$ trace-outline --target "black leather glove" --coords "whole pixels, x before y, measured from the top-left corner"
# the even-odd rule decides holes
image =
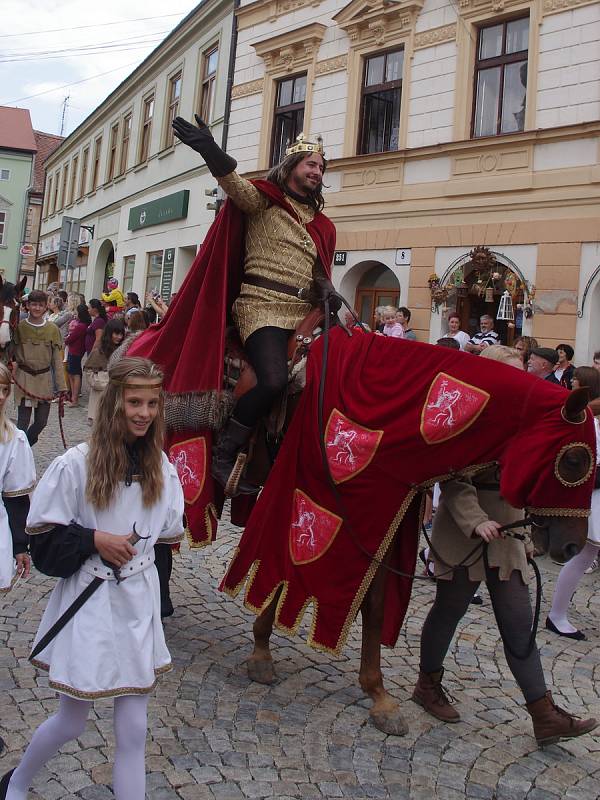
[[[309,289],[308,300],[313,306],[318,306],[324,303],[326,297],[329,301],[330,312],[337,313],[342,306],[342,300],[336,291],[330,279],[324,276],[319,276],[314,278]]]
[[[234,171],[237,166],[237,161],[223,151],[215,141],[209,128],[199,116],[195,115],[197,126],[180,117],[176,117],[172,123],[174,134],[177,138],[200,154],[204,159],[209,170],[214,177],[222,177]]]

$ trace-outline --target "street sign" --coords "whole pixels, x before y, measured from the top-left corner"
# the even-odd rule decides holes
[[[130,208],[129,214],[128,229],[133,231],[187,217],[190,191],[186,189],[155,200],[149,201],[142,205]]]
[[[59,269],[72,268],[75,266],[78,247],[80,231],[80,219],[68,217],[64,216],[62,222],[57,260]]]
[[[345,266],[347,262],[347,251],[335,251],[333,263],[336,265]]]
[[[162,276],[161,277],[161,285],[160,292],[162,299],[166,302],[169,300],[172,292],[174,268],[175,248],[169,248],[164,251]]]
[[[30,244],[23,244],[19,251],[21,256],[26,257],[34,255],[35,249],[34,245]]]

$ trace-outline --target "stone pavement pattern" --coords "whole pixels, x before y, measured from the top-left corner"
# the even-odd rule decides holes
[[[274,635],[273,643],[278,681],[270,688],[248,682],[244,662],[250,650],[253,615],[216,589],[240,533],[225,521],[217,545],[203,551],[184,548],[175,561],[172,590],[176,613],[164,625],[176,669],[161,679],[151,701],[147,752],[148,796],[152,800],[242,800],[246,798],[379,798],[515,800],[590,799],[600,796],[600,739],[590,736],[538,751],[522,700],[506,664],[486,591],[483,607],[471,607],[446,662],[446,685],[457,700],[464,721],[452,726],[435,721],[409,700],[417,672],[419,633],[433,595],[432,584],[419,580],[397,648],[384,652],[383,663],[388,687],[400,700],[411,730],[406,737],[387,737],[369,724],[368,704],[357,685],[360,629],[357,621],[343,656],[337,659],[310,650],[304,642],[311,616],[307,615],[302,639]],[[55,693],[48,689],[46,677],[27,663],[30,645],[54,580],[35,574],[0,602],[0,687],[2,691],[0,732],[8,742],[8,754],[0,760],[1,774],[14,765],[36,726],[56,707]],[[589,633],[589,642],[570,642],[541,630],[538,637],[547,678],[557,701],[576,713],[599,715],[600,648],[596,622],[599,616],[595,574],[585,577],[576,595],[574,621]],[[96,703],[84,735],[76,742],[68,744],[39,776],[30,797],[40,800],[103,800],[114,797],[110,789],[113,746],[110,700]],[[40,473],[62,450],[55,411],[35,451]],[[70,445],[81,441],[88,433],[83,409],[67,409],[66,428]],[[558,567],[544,560],[543,621]]]

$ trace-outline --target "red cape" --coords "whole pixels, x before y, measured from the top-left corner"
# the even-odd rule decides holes
[[[225,333],[228,325],[232,324],[230,314],[233,303],[239,294],[243,276],[245,215],[228,199],[211,227],[183,283],[163,320],[143,333],[130,348],[128,355],[148,358],[161,366],[165,374],[164,388],[168,394],[198,393],[222,390],[224,361]],[[193,545],[209,544],[216,534],[217,510],[223,499],[210,474],[212,431],[196,429],[167,435],[166,451],[177,466],[184,490],[189,531]],[[306,228],[314,242],[322,265],[329,277],[335,247],[335,227],[324,214],[318,212]],[[284,193],[275,185],[264,180],[255,180],[254,185],[273,203],[297,218]],[[250,501],[246,498],[236,498],[232,513],[242,519]]]
[[[514,507],[533,506],[548,513],[585,515],[591,500],[593,471],[581,486],[562,486],[555,473],[555,456],[566,443],[585,442],[595,454],[595,434],[591,414],[580,424],[567,423],[559,413],[568,391],[497,362],[429,345],[366,334],[349,337],[339,329],[331,331],[323,415],[329,466],[344,502],[341,509],[325,476],[320,450],[318,428],[318,401],[323,339],[314,342],[308,359],[307,384],[273,469],[253,511],[220,589],[234,596],[246,585],[245,605],[256,613],[267,607],[279,586],[283,587],[276,614],[275,625],[288,632],[296,632],[310,603],[314,609],[308,643],[319,649],[339,653],[378,565],[363,550],[382,560],[399,528],[392,555],[392,565],[407,573],[414,573],[422,489],[474,465],[480,468],[497,461],[501,464],[501,493]],[[391,574],[387,579],[382,644],[395,645],[410,597],[411,581]]]

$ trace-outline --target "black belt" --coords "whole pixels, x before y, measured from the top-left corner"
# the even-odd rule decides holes
[[[499,491],[500,485],[496,483],[479,483],[473,482],[474,487],[478,490],[491,491]]]
[[[244,277],[243,283],[288,295],[304,301],[308,301],[309,288],[300,288],[285,284],[260,276],[255,276],[249,275]]]
[[[51,367],[47,366],[46,368],[38,369],[33,369],[23,364],[16,362],[19,369],[32,376],[36,376],[50,371]]]

